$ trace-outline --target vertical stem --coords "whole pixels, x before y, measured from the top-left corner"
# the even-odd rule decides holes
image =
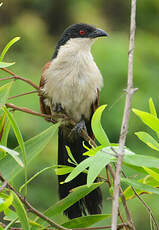
[[[128,57],[128,72],[127,91],[126,101],[125,103],[123,119],[121,129],[119,141],[119,149],[117,162],[116,169],[114,187],[113,198],[112,217],[112,230],[116,230],[117,228],[117,224],[118,210],[119,204],[118,202],[119,198],[120,178],[120,174],[122,166],[122,162],[124,154],[124,149],[128,127],[129,118],[131,105],[132,97],[135,90],[133,87],[133,63],[134,43],[135,39],[136,21],[136,0],[131,0],[131,13],[130,32],[129,48]]]

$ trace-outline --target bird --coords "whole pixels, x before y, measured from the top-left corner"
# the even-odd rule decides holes
[[[91,127],[91,119],[99,103],[99,93],[103,85],[103,79],[99,69],[96,64],[91,53],[91,45],[100,37],[106,37],[109,35],[103,30],[95,27],[95,26],[84,23],[78,23],[69,26],[65,29],[57,43],[52,59],[43,68],[40,83],[40,88],[41,92],[40,99],[40,107],[43,114],[51,115],[55,113],[63,113],[73,120],[76,124],[74,127],[70,124],[66,122],[61,123],[58,133],[58,165],[66,165],[73,166],[68,160],[68,156],[66,146],[70,148],[72,154],[75,160],[79,163],[87,158],[82,154],[87,151],[83,144],[85,141],[81,134],[81,130],[85,129],[89,136],[94,139],[94,136]],[[100,188],[96,188],[96,189],[64,211],[64,214],[70,219],[77,218],[89,214],[100,214],[102,209],[102,194]],[[67,175],[58,175],[58,184],[59,198],[62,199],[69,195],[73,188],[86,184],[87,174],[82,173],[68,183],[61,183],[66,179]],[[89,143],[85,143],[86,146],[91,147]]]

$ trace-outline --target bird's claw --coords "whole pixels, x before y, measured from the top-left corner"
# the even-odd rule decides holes
[[[79,135],[82,133],[80,132],[84,129],[87,133],[87,129],[85,123],[85,122],[86,121],[82,120],[76,124],[72,130],[74,132],[78,134]]]
[[[62,107],[61,103],[57,103],[53,105],[52,110],[54,112],[55,112],[59,113],[64,111]]]

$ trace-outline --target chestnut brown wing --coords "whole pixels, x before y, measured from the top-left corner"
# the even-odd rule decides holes
[[[49,106],[45,105],[44,101],[45,97],[44,96],[40,96],[40,107],[41,113],[51,115],[50,107]],[[45,72],[49,67],[51,63],[50,61],[49,63],[45,64],[43,68],[41,77],[40,82],[40,89],[44,89],[43,88],[45,84],[45,80],[46,81],[44,77],[44,74]],[[46,121],[50,121],[46,118],[45,119]]]

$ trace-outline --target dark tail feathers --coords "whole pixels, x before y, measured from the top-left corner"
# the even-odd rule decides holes
[[[90,214],[99,214],[101,213],[102,201],[102,196],[100,188],[97,188],[86,196],[77,202],[69,208],[63,212],[71,219],[76,218],[87,214],[87,212]],[[79,163],[86,158],[82,155],[85,151],[86,151],[82,144],[84,140],[80,137],[76,137],[73,141],[67,136],[63,134],[63,132],[62,128],[59,129],[58,138],[58,164],[61,165],[72,165],[68,163],[68,155],[65,147],[66,145],[70,148],[75,160]],[[66,197],[70,192],[72,188],[86,184],[86,181],[87,175],[83,173],[82,173],[73,180],[67,183],[61,184],[59,183],[63,181],[64,181],[67,175],[64,175],[58,176],[59,188],[59,193],[60,199],[62,199]]]

